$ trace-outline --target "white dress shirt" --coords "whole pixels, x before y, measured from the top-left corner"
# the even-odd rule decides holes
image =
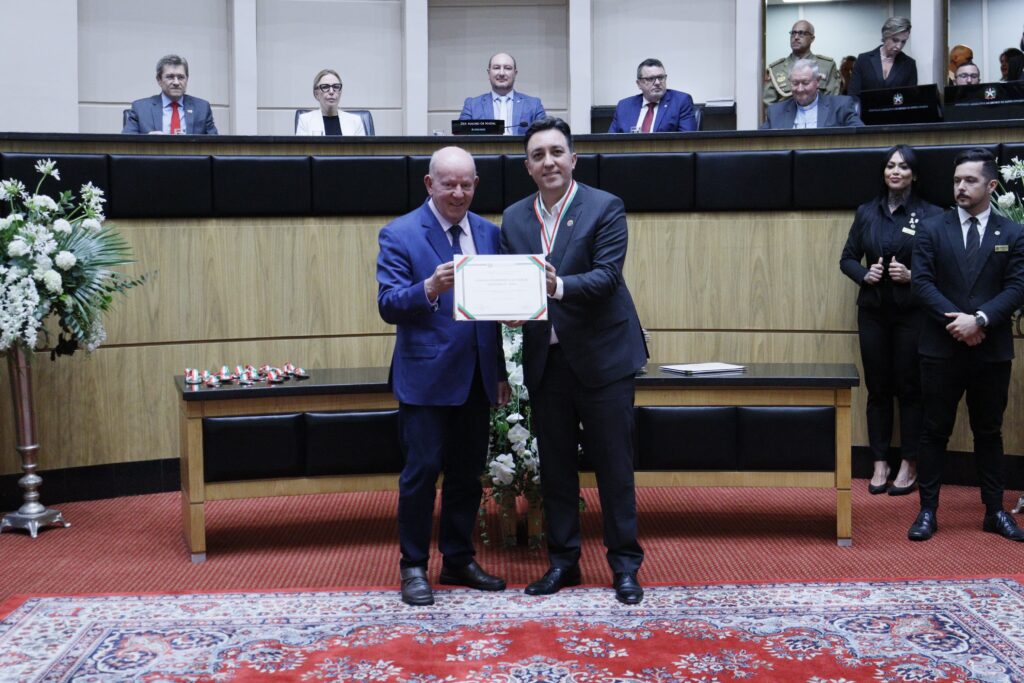
[[[818,107],[819,97],[817,94],[814,99],[808,106],[802,106],[795,102],[797,109],[794,121],[794,128],[818,128]]]

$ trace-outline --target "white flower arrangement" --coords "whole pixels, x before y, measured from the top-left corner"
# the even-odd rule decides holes
[[[522,367],[522,329],[502,326],[503,347],[511,394],[509,403],[504,407],[492,410],[489,450],[484,474],[485,500],[494,499],[500,506],[503,502],[512,504],[522,494],[530,503],[540,503],[540,482],[539,453],[536,439],[531,432],[531,415]],[[479,519],[484,543],[488,542],[486,531],[486,516],[482,513]],[[531,539],[531,544],[538,545],[541,539]]]
[[[101,317],[111,306],[114,295],[142,283],[145,278],[129,279],[111,269],[132,262],[128,244],[115,230],[103,226],[103,192],[90,183],[81,187],[77,206],[71,192],[62,192],[57,200],[39,191],[48,176],[59,181],[60,175],[55,161],[41,158],[34,167],[42,176],[33,193],[28,193],[23,183],[14,179],[0,181],[0,201],[8,205],[9,214],[0,220],[0,353],[18,344],[30,350],[36,347],[45,318],[53,312],[58,316],[59,337],[51,355],[70,354],[82,346],[92,352],[106,337]]]
[[[1024,202],[1021,198],[1021,181],[1024,181],[1024,160],[1014,156],[1009,164],[1000,167],[1000,172],[1003,180],[999,184],[997,190],[993,192],[993,210],[998,214],[1018,223],[1024,223]],[[1017,190],[1012,186],[1017,184]]]

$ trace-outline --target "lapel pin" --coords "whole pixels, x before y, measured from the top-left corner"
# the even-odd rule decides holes
[[[570,218],[567,222],[567,226],[570,227],[571,227],[574,225],[574,221],[571,219]],[[998,234],[997,232],[996,234]]]
[[[995,237],[1000,235],[1000,232],[998,230],[994,232]]]

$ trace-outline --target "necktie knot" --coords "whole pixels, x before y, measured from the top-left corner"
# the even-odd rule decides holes
[[[454,224],[447,229],[451,239],[453,254],[462,254],[460,239],[462,233],[462,229],[460,225]]]

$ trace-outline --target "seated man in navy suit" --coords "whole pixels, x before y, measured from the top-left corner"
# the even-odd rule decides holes
[[[795,62],[790,70],[790,82],[793,94],[791,98],[769,105],[762,129],[778,129],[844,127],[860,127],[864,125],[859,116],[854,99],[848,96],[823,94],[819,92],[820,70],[817,61],[809,59],[802,59]]]
[[[122,133],[127,134],[165,134],[218,135],[209,102],[185,94],[189,75],[188,62],[178,55],[166,55],[157,62],[156,79],[162,94],[134,101],[127,114]]]
[[[497,53],[489,59],[487,71],[492,91],[476,97],[467,97],[459,119],[464,120],[496,119],[505,121],[505,135],[523,134],[528,126],[535,120],[546,116],[541,100],[513,90],[517,73],[516,59],[506,53]]]
[[[637,69],[637,85],[643,94],[621,99],[617,105],[609,133],[640,132],[646,133],[665,132],[695,131],[698,126],[693,112],[693,101],[691,96],[685,92],[667,89],[667,74],[661,61],[650,58],[640,63]]]
[[[457,321],[453,319],[454,258],[456,254],[496,254],[499,250],[499,228],[469,210],[478,181],[473,157],[458,147],[446,147],[434,153],[424,180],[430,199],[382,228],[379,234],[380,251],[377,262],[378,306],[382,320],[397,327],[389,383],[398,402],[399,436],[406,459],[399,481],[398,520],[402,601],[413,606],[434,604],[427,573],[437,479],[443,472],[438,547],[443,557],[439,583],[490,591],[505,590],[505,581],[484,571],[474,559],[473,533],[482,493],[481,478],[488,450],[490,405],[508,403],[509,389],[498,323]]]

